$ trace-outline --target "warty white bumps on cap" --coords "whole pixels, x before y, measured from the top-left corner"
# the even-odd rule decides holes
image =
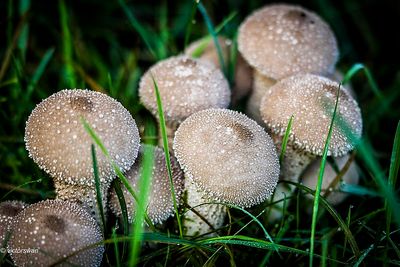
[[[105,247],[102,244],[86,249],[89,246],[102,241],[103,237],[99,227],[94,219],[81,207],[77,204],[69,201],[53,200],[45,200],[29,206],[19,213],[13,223],[13,233],[9,243],[9,247],[11,251],[26,250],[38,250],[33,253],[11,253],[11,256],[16,266],[49,266],[58,262],[63,266],[77,265],[82,266],[100,266]],[[75,253],[76,255],[70,256]]]
[[[267,77],[277,80],[299,73],[312,73],[325,75],[333,72],[339,55],[336,39],[330,27],[315,13],[296,5],[280,4],[271,4],[259,9],[252,13],[241,25],[239,29],[238,40],[238,46],[239,50],[248,63],[261,73]]]
[[[143,157],[147,150],[154,154],[154,163],[152,173],[151,187],[149,193],[148,205],[146,209],[148,216],[153,223],[162,223],[169,217],[174,214],[174,208],[169,177],[165,160],[165,156],[164,152],[161,148],[149,145],[143,145],[142,143],[139,154],[138,159],[129,171],[125,175],[132,187],[136,190],[138,190],[140,176],[143,168],[142,163]],[[179,204],[183,189],[183,173],[178,164],[175,158],[171,155],[171,160],[172,178],[175,192],[176,202]],[[136,202],[132,196],[124,186],[123,191],[128,212],[128,218],[130,222],[133,222],[136,208]],[[122,213],[118,197],[114,190],[111,192],[110,205],[112,212],[121,218]]]
[[[175,134],[174,147],[177,158],[184,171],[194,183],[213,199],[245,207],[250,207],[260,203],[270,196],[276,185],[279,173],[279,165],[276,150],[271,139],[262,127],[245,115],[235,111],[224,109],[209,109],[194,114],[182,123]]]
[[[160,93],[166,120],[167,123],[180,123],[192,114],[203,109],[214,108],[224,108],[229,105],[230,97],[230,92],[228,83],[222,73],[214,64],[185,56],[176,56],[160,61],[149,69],[141,79],[139,89],[139,95],[142,102],[147,109],[156,117],[158,117],[158,111],[153,80],[152,75],[156,82]]]
[[[5,201],[0,203],[0,249],[4,245],[10,231],[12,230],[11,227],[13,219],[28,205],[21,201]]]
[[[83,117],[97,134],[110,154],[111,158],[122,171],[128,170],[134,162],[138,153],[140,139],[138,129],[134,120],[128,111],[116,100],[102,93],[80,89],[70,90],[66,89],[58,92],[45,99],[33,110],[26,123],[25,136],[26,147],[33,160],[56,180],[69,184],[90,186],[94,185],[92,156],[91,151],[91,144],[95,143],[85,129],[81,121]],[[115,178],[113,167],[97,146],[97,157],[100,180],[103,184],[110,182]]]
[[[275,143],[280,151],[282,139],[285,133],[290,117],[294,117],[282,166],[281,178],[297,182],[300,174],[315,157],[322,155],[334,110],[339,84],[325,77],[309,74],[299,74],[281,80],[268,90],[261,101],[260,113]],[[356,101],[342,88],[339,92],[339,99],[337,112],[328,149],[328,154],[337,157],[345,154],[354,148],[355,143],[361,137],[362,129],[362,121],[361,112]],[[345,124],[351,131],[354,139],[353,141],[341,127]]]

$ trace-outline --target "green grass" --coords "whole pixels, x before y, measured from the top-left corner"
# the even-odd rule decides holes
[[[319,0],[296,1],[291,2],[304,5],[321,15],[335,31],[342,52],[338,67],[344,74],[343,84],[351,82],[361,108],[364,122],[363,137],[354,150],[354,160],[360,167],[360,185],[343,185],[340,189],[350,195],[345,202],[337,206],[330,205],[320,193],[324,160],[321,165],[317,188],[308,188],[299,183],[283,182],[297,189],[295,194],[285,200],[285,215],[279,222],[271,223],[266,220],[268,210],[278,205],[276,201],[244,210],[234,206],[229,206],[229,219],[221,229],[214,229],[220,236],[195,238],[185,236],[181,221],[184,209],[174,203],[175,215],[162,226],[152,224],[145,211],[152,163],[151,153],[146,153],[140,190],[133,188],[116,165],[112,162],[117,178],[113,184],[119,198],[123,216],[120,222],[111,214],[103,214],[107,218],[104,231],[106,251],[102,264],[117,266],[306,266],[387,266],[400,264],[400,214],[398,175],[400,166],[400,85],[399,66],[397,62],[399,42],[383,34],[381,18],[385,8],[387,24],[394,24],[400,13],[393,4],[372,0],[368,2]],[[224,59],[219,47],[219,59],[228,78],[232,82],[238,54],[236,41],[238,25],[250,12],[264,3],[258,0],[242,1],[190,1],[184,2],[162,1],[155,3],[123,0],[100,2],[86,0],[79,3],[62,0],[45,2],[24,0],[16,1],[9,0],[0,2],[0,41],[0,122],[0,200],[17,199],[32,203],[55,196],[51,179],[33,163],[26,152],[23,138],[26,119],[36,104],[53,93],[65,88],[88,88],[104,92],[120,101],[130,112],[139,126],[143,143],[155,144],[157,140],[156,125],[160,123],[158,135],[163,137],[172,195],[175,201],[161,99],[155,76],[154,86],[158,101],[159,122],[140,103],[137,90],[141,75],[157,61],[181,53],[192,40],[204,38],[204,44],[196,52],[196,56],[200,55],[209,41],[216,42],[219,35],[228,37],[234,41],[230,60]],[[96,171],[96,152],[110,156],[92,126],[83,121],[83,125],[93,140],[93,162]],[[129,225],[128,213],[122,192],[124,186],[139,204],[135,222]],[[308,204],[305,194],[314,195],[313,216],[307,214]],[[12,262],[9,256],[1,255],[0,266],[11,266]],[[245,99],[229,108],[244,111]],[[291,123],[297,119],[292,117],[287,126],[286,136],[290,135]],[[144,232],[144,224],[149,225],[150,232]],[[283,139],[282,159],[286,142]],[[340,125],[347,132],[347,125]],[[142,245],[147,242],[153,246]]]

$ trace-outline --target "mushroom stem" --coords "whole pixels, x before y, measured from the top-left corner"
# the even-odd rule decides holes
[[[96,188],[95,187],[79,185],[72,185],[56,181],[55,180],[55,187],[57,196],[57,200],[58,199],[75,202],[79,203],[85,210],[89,212],[99,225],[102,225],[102,220],[99,208],[97,204]],[[106,185],[102,185],[100,189],[102,198],[102,203],[104,214],[106,214],[107,210],[107,200],[109,184]]]
[[[295,182],[299,182],[300,175],[306,168],[317,156],[307,152],[303,150],[297,150],[293,147],[291,143],[288,142],[286,148],[285,154],[281,163],[280,180],[286,180]],[[270,134],[279,154],[281,153],[282,145],[282,141],[283,137],[276,134],[272,133]]]
[[[261,74],[258,70],[254,70],[253,87],[253,89],[249,98],[247,102],[246,113],[247,114],[261,125],[264,125],[260,112],[260,107],[262,98],[265,94],[265,93],[270,87],[276,83],[276,80],[273,79]]]
[[[200,217],[194,212],[192,210],[188,210],[185,214],[184,218],[183,223],[185,230],[185,234],[189,236],[205,235],[206,233],[208,237],[216,236],[216,232],[211,232],[218,229],[223,225],[225,217],[227,213],[227,209],[224,205],[218,204],[202,204],[204,203],[213,202],[208,199],[202,191],[198,189],[192,181],[187,177],[185,177],[186,203],[193,209],[203,217],[203,218]],[[208,224],[202,219],[204,218],[208,223]]]

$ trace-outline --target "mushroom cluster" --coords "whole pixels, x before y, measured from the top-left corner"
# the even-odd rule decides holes
[[[166,165],[166,153],[160,148],[140,143],[138,127],[130,113],[119,102],[103,93],[80,89],[59,91],[38,104],[29,117],[25,128],[25,142],[30,157],[53,179],[58,199],[40,202],[27,207],[23,203],[9,202],[0,204],[0,222],[12,225],[12,229],[2,226],[0,230],[0,241],[4,243],[11,230],[9,248],[38,248],[41,255],[11,254],[16,265],[48,265],[62,263],[89,266],[100,266],[104,247],[101,243],[103,236],[98,225],[102,222],[98,207],[91,146],[95,146],[103,208],[109,207],[118,218],[122,213],[117,193],[112,190],[108,204],[108,191],[116,175],[114,167],[120,168],[133,188],[139,190],[144,154],[150,151],[154,157],[147,213],[152,223],[162,223],[174,213],[174,203],[184,203],[185,208],[183,225],[187,236],[213,236],[223,227],[228,207],[248,208],[264,202],[274,194],[280,200],[269,214],[270,220],[277,219],[294,188],[281,183],[277,187],[278,179],[302,183],[313,188],[316,183],[316,176],[336,105],[337,109],[328,150],[334,164],[326,167],[323,183],[324,194],[332,204],[339,204],[344,198],[344,194],[337,192],[341,183],[358,183],[358,173],[355,163],[348,164],[348,154],[355,146],[362,133],[362,119],[360,109],[350,90],[340,86],[335,69],[339,53],[335,37],[329,26],[316,14],[299,6],[284,4],[272,4],[259,9],[245,19],[238,30],[238,50],[236,55],[231,40],[220,36],[217,41],[222,51],[223,62],[235,65],[231,85],[224,76],[216,45],[210,37],[194,42],[180,55],[165,59],[150,67],[140,80],[139,97],[144,106],[160,122],[155,86],[159,91],[164,112],[171,155],[171,166]],[[123,190],[130,224],[135,220],[136,201],[124,187]],[[280,167],[278,157],[290,117],[293,121],[284,157]],[[228,109],[229,105],[245,98],[251,92],[245,114]],[[108,152],[104,154],[85,128],[85,123],[92,128]],[[172,185],[169,178],[168,167],[172,170]],[[171,185],[176,193],[174,200]]]

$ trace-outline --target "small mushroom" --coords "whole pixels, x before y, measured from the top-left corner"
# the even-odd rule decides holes
[[[101,244],[88,248],[90,246],[100,242],[104,239],[97,223],[88,212],[76,203],[59,200],[45,200],[29,206],[20,212],[13,222],[12,226],[13,232],[9,242],[10,253],[15,265],[20,266],[49,266],[58,263],[64,266],[70,265],[87,266],[100,266],[105,247]],[[30,253],[13,253],[13,251],[30,251]]]
[[[256,96],[263,95],[270,85],[283,78],[300,73],[312,73],[322,75],[327,75],[332,74],[339,55],[336,39],[330,27],[316,14],[300,6],[284,4],[274,4],[265,6],[252,13],[241,25],[239,29],[238,40],[238,46],[239,50],[247,62],[255,69],[254,74],[253,94],[249,99],[247,110],[248,114],[256,120],[260,118],[259,111],[260,98]],[[261,80],[260,76],[264,76],[261,82],[256,80]]]
[[[158,111],[153,80],[152,75],[156,82],[160,93],[166,122],[168,130],[169,144],[172,145],[173,134],[180,123],[192,114],[203,109],[214,108],[224,108],[229,105],[230,97],[230,91],[228,83],[220,70],[213,64],[207,61],[195,59],[185,56],[176,56],[159,62],[153,66],[145,73],[140,82],[139,91],[140,98],[145,107],[158,119]],[[163,142],[160,138],[160,146]]]
[[[270,209],[271,210],[267,211],[267,218],[266,218],[269,223],[274,223],[282,219],[282,218],[285,214],[291,201],[293,191],[292,187],[286,184],[282,183],[278,183],[272,196],[270,200],[271,206],[270,204]]]
[[[142,162],[145,151],[151,151],[154,155],[154,161],[151,185],[148,200],[147,212],[150,219],[153,223],[161,223],[174,213],[174,208],[169,178],[166,164],[164,151],[158,147],[142,144],[140,149],[138,158],[133,166],[125,175],[128,180],[134,189],[138,190],[138,184],[143,167],[142,166]],[[171,157],[172,179],[173,179],[176,202],[179,203],[183,189],[183,173],[174,157]],[[123,191],[128,212],[128,218],[130,222],[133,222],[137,203],[125,187]],[[113,190],[111,194],[110,203],[110,208],[116,216],[121,217],[122,213],[117,194]]]
[[[324,77],[310,74],[301,74],[283,79],[270,88],[263,97],[261,103],[260,112],[265,123],[279,151],[281,150],[281,142],[286,130],[289,119],[293,115],[294,117],[285,155],[282,165],[281,178],[297,182],[300,174],[311,161],[318,156],[322,156],[325,143],[328,133],[336,100],[339,84]],[[362,131],[362,122],[361,113],[357,103],[345,90],[339,90],[339,101],[336,117],[328,150],[328,154],[337,157],[347,154],[354,146],[354,142],[340,127],[339,123],[346,123],[356,138],[360,138]]]
[[[344,183],[345,184],[358,184],[359,180],[359,169],[357,165],[354,161],[350,163],[349,167],[343,175],[340,180],[336,179],[340,171],[344,168],[348,161],[350,156],[348,154],[341,157],[337,157],[331,158],[339,170],[335,170],[335,166],[331,163],[327,161],[325,166],[321,190],[322,195],[326,197],[327,201],[333,205],[337,205],[341,203],[346,199],[347,195],[346,193],[340,191],[340,185]],[[319,172],[321,163],[321,159],[317,159],[308,166],[301,176],[302,176],[302,183],[311,189],[315,190],[318,179]],[[312,196],[308,194],[304,195],[309,199],[312,199]]]
[[[52,95],[38,104],[29,117],[26,124],[25,135],[26,148],[29,152],[29,156],[45,171],[53,178],[58,198],[66,200],[75,200],[80,202],[92,212],[100,222],[97,206],[91,149],[91,144],[95,143],[85,129],[81,122],[81,118],[85,119],[101,140],[115,164],[123,171],[129,170],[137,157],[140,140],[138,129],[134,120],[128,111],[116,100],[104,94],[87,90],[77,89],[73,90],[63,90]],[[105,202],[107,195],[107,190],[111,182],[115,177],[114,170],[110,162],[97,145],[96,154],[103,198]],[[107,207],[104,202],[102,207]]]
[[[246,96],[250,93],[252,86],[252,69],[243,58],[237,50],[235,69],[234,82],[234,86],[232,89],[232,98],[231,102],[234,103]],[[191,43],[185,50],[185,54],[189,56],[196,57],[203,60],[206,60],[214,64],[219,68],[221,68],[220,61],[218,56],[218,52],[214,42],[212,38],[204,38]],[[232,41],[226,37],[218,36],[218,42],[221,48],[223,56],[225,66],[228,67],[229,63],[233,60],[233,55],[231,54],[232,48]],[[204,48],[201,54],[199,55],[196,54],[197,50]]]
[[[11,225],[13,220],[18,214],[20,212],[27,206],[24,202],[20,201],[5,201],[0,203],[0,247],[4,247],[4,246],[8,240],[7,239],[11,230]]]
[[[276,185],[279,174],[279,165],[276,150],[271,139],[262,127],[245,115],[235,111],[224,109],[208,109],[194,114],[184,121],[175,133],[174,148],[177,158],[185,173],[186,178],[185,185],[187,192],[187,204],[192,207],[210,223],[213,228],[217,229],[223,225],[226,208],[218,204],[203,204],[211,202],[222,202],[247,208],[263,202],[271,195]],[[211,228],[192,211],[188,211],[185,217],[184,224],[188,235],[204,234],[210,232]]]

